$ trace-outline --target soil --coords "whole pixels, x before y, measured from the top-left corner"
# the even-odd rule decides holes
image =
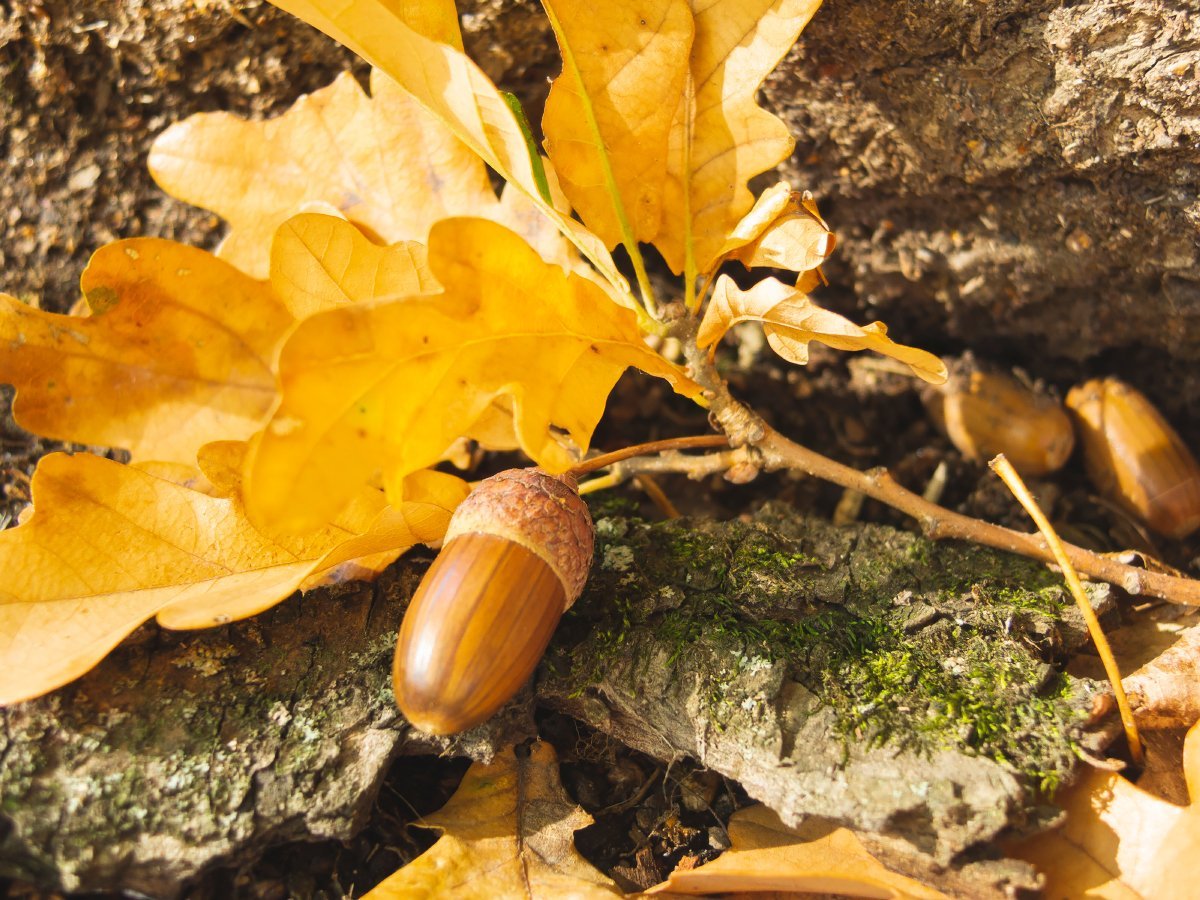
[[[816,191],[842,239],[827,303],[861,320],[883,317],[897,338],[944,352],[973,347],[1000,364],[1021,365],[1059,390],[1097,371],[1123,374],[1159,401],[1195,447],[1200,441],[1200,261],[1198,251],[1200,156],[1195,100],[1184,101],[1176,80],[1200,78],[1200,24],[1186,20],[1187,0],[1060,3],[1018,0],[987,4],[862,1],[825,9],[767,87],[768,103],[782,109],[800,140],[786,173]],[[83,2],[0,0],[0,291],[60,312],[76,301],[78,277],[92,251],[115,239],[149,234],[212,248],[223,234],[219,219],[165,197],[145,172],[149,142],[166,126],[196,112],[222,109],[257,118],[278,113],[346,68],[366,74],[354,56],[272,7],[256,0],[116,0]],[[921,491],[944,463],[946,506],[1024,529],[1025,518],[981,466],[964,459],[932,426],[910,384],[869,363],[820,351],[805,371],[783,369],[747,341],[728,362],[733,389],[788,435],[857,468],[885,465],[906,485]],[[685,766],[667,766],[559,714],[544,713],[538,731],[559,750],[567,790],[598,822],[576,838],[582,852],[625,886],[648,886],[685,857],[699,863],[725,847],[724,822],[747,798],[740,785]],[[381,789],[369,822],[353,843],[282,845],[248,867],[209,872],[185,897],[357,897],[431,843],[427,833],[408,827],[446,800],[466,767],[463,760],[411,757],[396,766]],[[461,5],[468,48],[493,79],[520,94],[534,122],[555,64],[552,42],[534,3],[481,0]],[[1075,464],[1035,487],[1069,539],[1104,550],[1138,547],[1194,575],[1200,573],[1200,541],[1157,540],[1094,493]],[[766,475],[745,488],[666,477],[661,486],[684,512],[729,519],[774,498],[829,518],[843,500],[841,490],[809,480]],[[670,433],[700,433],[708,427],[692,406],[672,399],[661,385],[631,376],[619,386],[597,444],[613,446]],[[0,514],[12,521],[28,499],[24,479],[50,444],[25,435],[7,417],[0,433],[6,479]],[[896,513],[868,501],[859,519],[904,526]],[[6,897],[53,897],[26,883],[0,882]],[[624,494],[649,517],[656,513],[641,493]]]

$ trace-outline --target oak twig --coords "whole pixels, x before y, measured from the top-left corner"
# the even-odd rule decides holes
[[[681,341],[692,376],[701,386],[710,402],[710,421],[728,436],[731,445],[748,448],[762,469],[799,471],[860,492],[916,519],[924,535],[932,540],[961,539],[1053,563],[1054,556],[1042,537],[987,523],[936,505],[898,484],[884,468],[864,472],[836,462],[783,436],[731,395],[727,385],[703,351],[696,348],[696,320],[684,317],[673,324],[672,331]],[[1150,596],[1186,605],[1200,606],[1200,581],[1140,569],[1070,544],[1063,544],[1066,556],[1078,571],[1091,578],[1117,585],[1131,594]]]
[[[735,466],[743,464],[752,458],[752,453],[744,447],[714,453],[690,456],[672,450],[657,456],[638,457],[610,465],[608,474],[604,477],[615,485],[640,475],[673,473],[682,474],[693,480],[699,480],[710,475],[727,471]]]
[[[568,473],[577,478],[603,468],[608,468],[617,463],[636,457],[666,452],[675,452],[686,449],[704,449],[729,446],[729,438],[723,435],[707,434],[703,435],[664,439],[629,446],[595,456],[582,461],[570,469]],[[677,471],[669,469],[659,471]]]

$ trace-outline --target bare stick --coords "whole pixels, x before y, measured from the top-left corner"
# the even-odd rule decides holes
[[[694,455],[685,455],[673,450],[658,456],[637,457],[610,464],[608,473],[580,484],[580,494],[586,494],[618,486],[631,478],[640,480],[652,474],[682,474],[693,480],[699,480],[710,475],[725,472],[750,460],[753,451],[744,447],[710,454]]]
[[[1034,520],[1050,547],[1086,624],[1109,680],[1119,710],[1133,762],[1140,766],[1143,761],[1143,749],[1131,707],[1123,686],[1118,665],[1096,615],[1084,592],[1076,571],[1068,558],[1062,543],[1055,530],[1010,462],[1001,454],[988,463]]]
[[[708,434],[705,435],[671,438],[629,446],[584,460],[568,471],[576,478],[633,457],[644,456],[667,451],[676,451],[686,449],[702,449],[729,446],[729,439],[721,435]]]
[[[844,465],[793,442],[766,424],[761,418],[732,397],[725,382],[695,342],[696,323],[689,318],[675,321],[673,331],[680,337],[693,378],[702,386],[710,401],[710,419],[726,433],[734,446],[746,445],[758,454],[758,462],[764,469],[789,469],[799,471],[863,493],[916,519],[926,537],[935,540],[957,538],[1019,554],[1051,563],[1056,559],[1040,536],[993,525],[943,508],[902,487],[883,468],[863,472]],[[1131,594],[1153,596],[1176,603],[1200,606],[1200,581],[1166,575],[1129,566],[1068,543],[1063,546],[1070,562],[1086,576],[1118,585]]]

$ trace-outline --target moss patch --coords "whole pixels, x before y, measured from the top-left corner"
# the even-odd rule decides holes
[[[962,545],[935,544],[907,533],[871,526],[844,532],[821,522],[780,523],[769,509],[759,522],[722,524],[601,519],[593,581],[554,644],[551,673],[578,694],[601,682],[633,692],[643,690],[649,667],[660,666],[700,681],[701,711],[715,731],[739,725],[757,703],[777,703],[770,693],[792,683],[816,700],[808,714],[831,715],[845,754],[853,747],[889,747],[928,755],[946,749],[993,760],[1018,777],[1034,793],[1052,792],[1076,764],[1072,746],[1087,715],[1090,689],[1058,671],[1065,658],[1064,593],[1043,566],[1004,554]],[[624,559],[619,570],[603,560]],[[763,688],[766,669],[775,681]]]

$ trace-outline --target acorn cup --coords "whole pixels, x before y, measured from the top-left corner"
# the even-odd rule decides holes
[[[592,560],[594,528],[572,475],[551,476],[538,469],[511,469],[483,480],[453,514],[441,551],[414,594],[401,626],[394,663],[394,692],[401,711],[412,724],[426,732],[443,735],[463,731],[486,720],[518,692],[535,670],[563,613],[581,595]]]
[[[1116,378],[1094,379],[1072,388],[1065,400],[1075,419],[1087,472],[1097,489],[1159,534],[1179,540],[1200,527],[1200,467],[1184,442],[1144,395]]]

